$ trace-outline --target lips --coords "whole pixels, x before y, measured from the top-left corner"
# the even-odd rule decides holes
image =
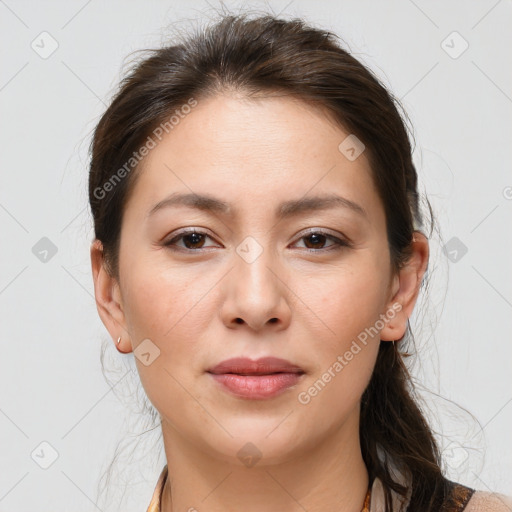
[[[305,373],[301,368],[283,359],[271,357],[265,357],[254,361],[247,358],[234,358],[224,361],[207,371],[216,383],[220,385],[222,389],[239,398],[247,400],[257,400],[268,399],[279,395],[288,389],[298,384]]]
[[[293,364],[286,360],[273,357],[265,357],[254,361],[248,358],[234,358],[226,360],[209,369],[208,372],[215,375],[226,374],[235,374],[248,376],[251,375],[268,375],[280,373],[288,373],[301,374],[305,372],[298,366]]]

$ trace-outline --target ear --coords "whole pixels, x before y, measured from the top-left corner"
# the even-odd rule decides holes
[[[100,240],[96,239],[92,243],[90,252],[93,277],[95,298],[98,312],[101,319],[111,336],[115,341],[116,348],[123,353],[127,353],[132,351],[131,343],[126,326],[125,316],[123,310],[121,293],[119,285],[115,277],[111,276],[106,269],[104,260],[103,247]],[[118,337],[121,337],[121,343],[117,343]]]
[[[387,319],[385,327],[381,330],[380,337],[382,341],[392,341],[401,339],[405,334],[408,320],[411,315],[418,297],[421,283],[428,265],[429,255],[429,250],[428,239],[420,231],[415,231],[413,235],[412,246],[412,254],[405,266],[392,278],[390,289],[391,298],[387,305],[385,314]]]

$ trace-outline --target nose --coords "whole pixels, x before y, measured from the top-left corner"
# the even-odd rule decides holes
[[[225,299],[223,303],[221,313],[224,324],[229,328],[234,328],[238,325],[244,325],[252,330],[257,331],[264,329],[280,330],[288,327],[291,317],[291,311],[289,303],[291,291],[286,282],[287,278],[282,269],[270,258],[269,251],[265,250],[255,261],[248,262],[234,254],[235,262],[233,270],[229,273],[229,277],[225,284]]]

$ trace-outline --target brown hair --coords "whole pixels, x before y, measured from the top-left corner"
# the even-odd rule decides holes
[[[268,15],[252,18],[247,15],[226,15],[216,23],[174,45],[155,50],[134,68],[122,82],[119,91],[97,125],[92,142],[89,182],[89,196],[94,222],[95,235],[103,244],[106,266],[118,278],[118,251],[123,208],[137,178],[137,162],[126,166],[159,126],[168,122],[170,116],[193,98],[199,101],[229,88],[247,95],[277,92],[315,103],[329,112],[342,128],[357,136],[365,145],[369,157],[374,181],[385,210],[389,248],[393,270],[398,271],[409,258],[414,229],[422,226],[417,187],[417,174],[412,161],[412,150],[407,129],[399,111],[400,105],[379,81],[372,72],[341,47],[333,33],[307,26],[301,19],[285,20]],[[381,342],[374,372],[361,401],[360,438],[362,454],[371,480],[381,478],[385,490],[387,512],[391,511],[391,489],[403,496],[410,492],[410,509],[416,511],[437,510],[447,491],[447,479],[442,475],[440,453],[432,432],[415,400],[412,380],[395,343]],[[392,465],[405,473],[412,479],[410,489],[395,480]],[[401,346],[412,338],[409,327]]]

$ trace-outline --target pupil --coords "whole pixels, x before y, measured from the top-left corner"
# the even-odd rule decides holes
[[[306,238],[306,240],[313,240],[312,245],[319,245],[317,244],[323,245],[324,242],[325,244],[325,236],[323,235],[317,234],[313,234]],[[308,246],[307,242],[306,245]]]
[[[198,233],[192,233],[188,235],[185,237],[189,239],[190,243],[189,245],[193,245],[200,244],[202,235]]]

